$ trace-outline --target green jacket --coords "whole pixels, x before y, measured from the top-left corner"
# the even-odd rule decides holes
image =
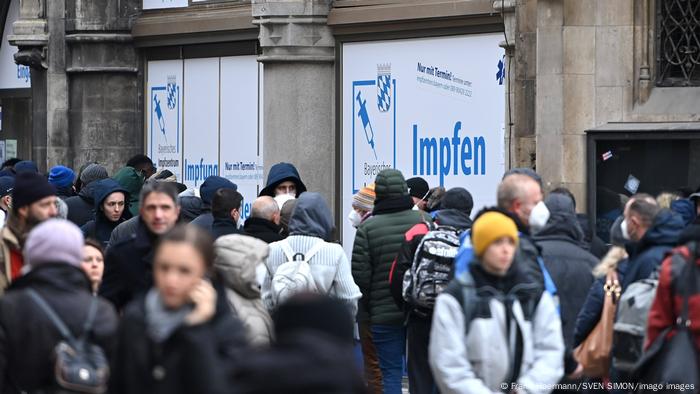
[[[389,276],[392,265],[404,240],[406,232],[417,223],[430,220],[429,216],[417,211],[412,210],[413,203],[407,191],[407,187],[402,174],[396,170],[384,170],[377,176],[375,184],[376,199],[373,215],[358,227],[352,254],[352,270],[353,276],[363,295],[361,302],[369,313],[371,324],[390,325],[403,325],[404,314],[396,305],[390,291]]]
[[[132,215],[135,216],[139,215],[139,211],[140,203],[139,198],[141,189],[144,183],[143,177],[132,167],[127,166],[119,170],[113,177],[124,189],[128,191],[130,197],[129,202],[130,206],[129,209]]]

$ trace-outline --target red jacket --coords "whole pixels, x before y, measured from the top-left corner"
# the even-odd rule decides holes
[[[690,259],[690,253],[686,245],[673,250],[684,256],[683,263],[674,265],[672,255],[667,256],[662,264],[656,296],[649,313],[647,332],[647,341],[645,345],[645,349],[649,347],[662,331],[668,327],[674,325],[678,316],[680,316],[683,304],[683,297],[677,290],[679,286],[683,286],[686,279],[680,275],[684,268],[686,259]],[[695,279],[697,284],[696,291],[689,297],[689,319],[691,323],[690,329],[694,337],[696,347],[700,352],[700,257],[694,263],[698,266],[694,271]],[[673,336],[676,331],[675,329],[670,332],[669,337]]]

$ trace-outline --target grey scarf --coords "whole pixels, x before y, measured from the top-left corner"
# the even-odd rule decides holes
[[[174,310],[169,309],[164,305],[160,294],[157,289],[153,288],[147,293],[145,300],[146,318],[147,330],[149,337],[157,343],[161,343],[168,339],[173,333],[178,328],[183,324],[187,315],[193,310],[192,306],[188,304]]]

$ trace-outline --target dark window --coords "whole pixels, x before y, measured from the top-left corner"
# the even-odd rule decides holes
[[[657,86],[700,86],[700,0],[657,0]]]

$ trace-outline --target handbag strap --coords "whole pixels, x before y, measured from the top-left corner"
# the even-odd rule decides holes
[[[48,317],[51,321],[53,325],[57,328],[62,336],[67,340],[71,342],[77,342],[73,336],[70,332],[68,328],[43,298],[33,289],[28,289],[28,294],[32,299],[43,311]]]
[[[59,331],[64,338],[73,344],[83,342],[87,337],[92,329],[96,315],[98,303],[98,297],[92,297],[86,320],[83,327],[83,334],[77,339],[71,334],[69,329],[65,324],[45,300],[33,289],[28,289],[28,294],[32,299],[44,312],[48,316],[52,323]]]

